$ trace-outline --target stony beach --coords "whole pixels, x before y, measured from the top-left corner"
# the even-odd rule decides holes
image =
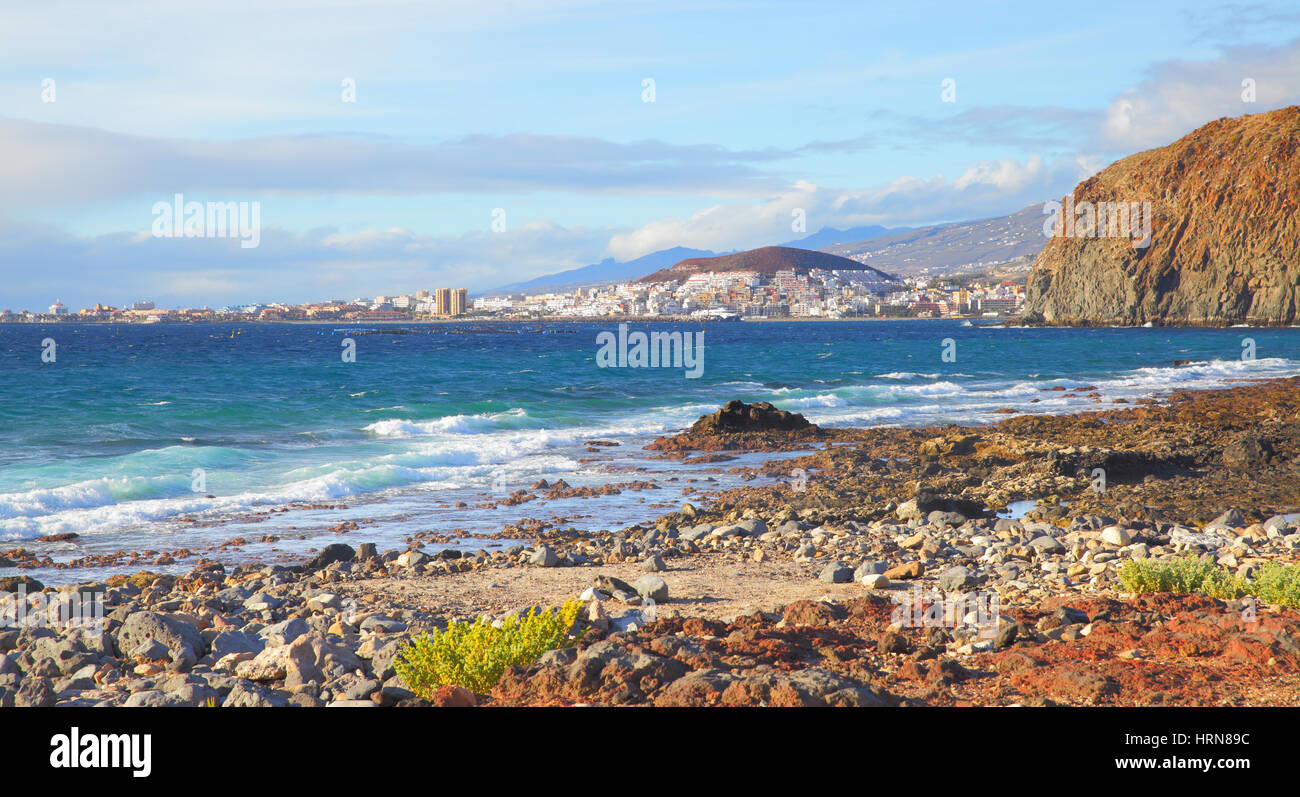
[[[581,535],[561,528],[512,529],[516,544],[500,550],[387,550],[367,544],[330,543],[300,565],[221,562],[219,551],[179,577],[147,571],[54,590],[22,575],[0,578],[0,611],[78,595],[103,594],[103,628],[0,627],[0,706],[109,705],[145,706],[676,705],[1298,705],[1300,697],[1300,609],[1189,595],[1127,593],[1116,574],[1128,560],[1171,561],[1193,554],[1249,580],[1264,564],[1300,558],[1300,377],[1197,392],[1126,406],[1094,395],[1095,412],[1055,416],[994,413],[988,425],[821,430],[791,412],[735,402],[649,447],[665,457],[721,459],[734,452],[782,452],[783,458],[749,471],[781,480],[717,493],[693,492],[679,509],[617,531]],[[420,632],[486,614],[495,619],[582,597],[578,645],[549,652],[533,665],[510,670],[489,695],[446,686],[429,701],[415,696],[393,669],[398,649]],[[1023,517],[998,513],[1015,502],[1033,502]],[[517,500],[554,493],[557,486],[539,483]],[[1084,397],[1097,392],[1082,384],[1067,389]],[[2,554],[22,563],[21,550]]]

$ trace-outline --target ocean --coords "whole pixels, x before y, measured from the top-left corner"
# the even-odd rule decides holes
[[[0,542],[48,553],[57,562],[115,550],[200,550],[240,536],[250,541],[226,556],[297,558],[326,543],[376,541],[383,550],[418,532],[458,530],[477,539],[523,518],[556,518],[579,529],[614,529],[650,519],[683,501],[683,490],[714,489],[740,482],[730,468],[756,459],[700,466],[658,459],[641,447],[656,436],[681,429],[731,399],[768,401],[828,426],[984,423],[1002,419],[991,411],[1008,407],[1036,413],[1062,413],[1110,406],[1111,400],[1162,396],[1173,389],[1224,386],[1235,380],[1300,375],[1300,329],[1005,328],[957,321],[789,322],[630,325],[629,330],[704,331],[703,368],[694,379],[682,368],[602,368],[596,363],[600,332],[617,332],[617,323],[418,324],[374,327],[281,324],[207,325],[0,325]],[[614,495],[475,509],[538,481],[562,479],[576,487],[642,480],[658,486]],[[29,572],[48,583],[83,580],[113,571],[105,567]],[[1094,385],[1105,403],[1044,389]],[[32,542],[39,537],[77,533],[74,542]],[[347,520],[362,527],[342,535],[332,530]],[[351,338],[356,361],[343,361]],[[620,444],[589,448],[590,440]]]

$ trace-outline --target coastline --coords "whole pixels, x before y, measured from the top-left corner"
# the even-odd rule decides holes
[[[1165,679],[1200,671],[1201,675],[1166,693],[1170,703],[1232,698],[1270,704],[1300,704],[1296,653],[1282,643],[1300,627],[1296,608],[1260,605],[1258,621],[1235,623],[1242,607],[1200,596],[1133,596],[1123,590],[1116,573],[1127,561],[1173,559],[1191,550],[1239,569],[1300,559],[1300,377],[1215,390],[1177,392],[1166,401],[1059,416],[1025,415],[978,427],[839,429],[821,442],[768,435],[757,450],[794,454],[747,470],[782,477],[802,467],[808,480],[691,495],[691,504],[618,531],[586,534],[545,527],[507,549],[424,553],[419,539],[403,551],[333,542],[303,566],[221,563],[217,554],[178,578],[145,572],[57,590],[59,594],[105,593],[106,627],[91,644],[76,630],[0,629],[0,653],[18,666],[0,679],[0,702],[45,705],[186,705],[213,699],[224,705],[322,705],[356,700],[381,705],[421,703],[391,670],[393,655],[413,634],[483,613],[498,618],[526,606],[559,604],[608,577],[634,582],[639,575],[662,579],[669,594],[650,619],[634,594],[587,601],[588,633],[575,657],[596,649],[608,677],[576,678],[567,652],[508,675],[495,692],[471,702],[503,705],[587,702],[641,704],[1028,704],[1035,696],[1066,704],[1141,704],[1152,696],[1135,670]],[[892,622],[901,598],[935,594],[999,596],[994,638],[984,639],[967,623],[913,627]],[[1196,632],[1207,653],[1195,660],[1180,653],[1151,613],[1214,626]],[[661,684],[629,690],[618,662],[637,650],[659,658]],[[682,455],[742,451],[760,441],[684,435],[668,438]],[[130,645],[140,625],[173,629],[163,651]],[[1205,680],[1215,666],[1245,668],[1261,681],[1247,691],[1243,675]],[[999,668],[1018,657],[1039,661],[1029,681]],[[1074,663],[1084,649],[1101,675],[1083,679]],[[296,671],[285,656],[306,646],[313,666]],[[662,647],[673,634],[700,649],[681,655]],[[992,512],[1026,501],[1039,503],[1022,518]],[[364,674],[329,673],[329,661],[348,661]],[[1111,472],[1105,492],[1090,489],[1096,468]],[[1245,639],[1272,638],[1258,653]],[[9,575],[0,587],[18,589]]]
[[[68,325],[116,326],[131,327],[275,325],[352,327],[388,327],[467,324],[498,325],[539,323],[552,324],[631,324],[672,323],[676,324],[760,323],[917,322],[950,321],[992,326],[1059,329],[1144,328],[1169,329],[1300,329],[1298,323],[1255,319],[1246,321],[1176,321],[1157,319],[1146,324],[1092,321],[1072,321],[1053,323],[1016,316],[991,317],[967,315],[934,318],[906,316],[851,316],[840,318],[807,316],[771,317],[705,318],[686,316],[619,316],[597,317],[549,316],[509,318],[464,316],[447,318],[427,318],[404,320],[281,320],[235,319],[185,321],[181,320],[152,323],[94,320],[4,322],[0,327],[54,327]]]

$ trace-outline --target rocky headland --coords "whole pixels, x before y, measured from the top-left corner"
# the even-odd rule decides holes
[[[1037,257],[1027,286],[1026,319],[1051,324],[1076,325],[1171,325],[1294,324],[1300,316],[1300,153],[1300,107],[1292,106],[1271,112],[1217,120],[1166,146],[1126,157],[1079,184],[1064,204],[1072,214]],[[1140,246],[1133,235],[1118,235],[1096,211],[1107,203],[1150,204],[1150,245]],[[1098,220],[1094,227],[1087,222],[1089,214]]]

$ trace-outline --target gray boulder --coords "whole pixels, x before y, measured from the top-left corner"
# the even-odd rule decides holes
[[[188,658],[195,659],[207,653],[207,646],[200,631],[195,625],[173,616],[144,611],[131,613],[118,631],[115,639],[117,650],[124,653],[130,653],[149,640],[156,640],[166,646],[173,661],[180,661],[188,652]]]
[[[278,646],[290,644],[304,634],[309,632],[310,628],[305,621],[300,618],[293,618],[261,629],[260,635],[267,646]]]
[[[217,634],[210,642],[210,654],[213,659],[218,660],[228,654],[246,652],[256,654],[261,652],[266,646],[265,640],[242,631],[228,630]]]
[[[832,562],[825,566],[819,574],[819,579],[824,582],[831,583],[850,583],[853,579],[853,570],[840,562]]]
[[[652,574],[647,574],[638,579],[635,584],[636,590],[643,600],[653,600],[657,603],[667,602],[669,595],[668,583],[662,578]]]
[[[956,592],[979,584],[979,578],[968,568],[961,566],[955,566],[944,571],[938,578],[939,588],[946,592]]]
[[[559,563],[559,559],[549,546],[542,545],[531,555],[530,560],[531,564],[541,567],[556,567]]]

